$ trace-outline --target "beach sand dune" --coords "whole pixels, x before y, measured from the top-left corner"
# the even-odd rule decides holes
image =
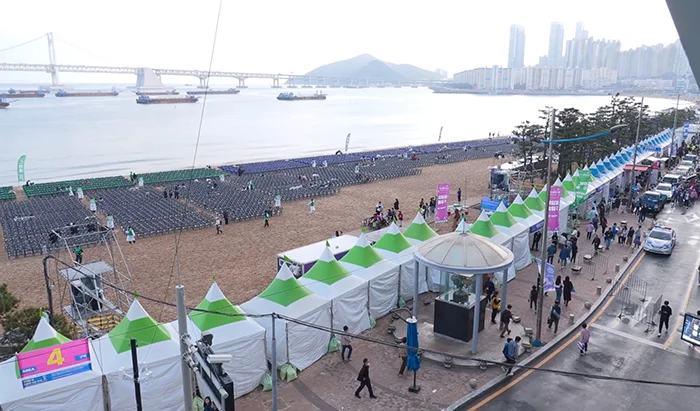
[[[360,229],[362,220],[372,215],[376,203],[381,200],[388,208],[398,197],[407,225],[414,218],[421,197],[427,200],[436,194],[437,184],[452,184],[450,204],[457,201],[457,188],[461,187],[468,204],[476,204],[488,191],[488,166],[494,165],[494,158],[422,168],[421,175],[342,188],[337,196],[316,198],[316,214],[309,215],[308,201],[284,203],[284,213],[270,219],[270,227],[264,228],[262,219],[223,226],[223,234],[217,236],[214,228],[183,232],[179,240],[179,273],[186,288],[188,305],[196,306],[205,295],[214,276],[225,294],[234,304],[240,304],[254,297],[267,287],[276,274],[276,254],[332,237],[336,230],[349,233]],[[178,268],[174,262],[177,235],[173,234],[139,239],[136,244],[127,244],[120,230],[117,237],[134,281],[134,287],[141,295],[173,302]],[[20,297],[22,306],[47,304],[41,256],[16,259],[8,259],[4,253],[0,260],[0,283],[7,283],[11,291]],[[174,308],[141,299],[142,305],[159,321],[172,321],[176,315]],[[107,257],[106,252],[94,247],[85,249],[85,261]],[[452,230],[452,221],[437,225],[437,231],[444,233]],[[469,221],[478,217],[478,210],[470,210]]]

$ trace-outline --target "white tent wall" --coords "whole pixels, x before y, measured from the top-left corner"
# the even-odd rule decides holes
[[[400,288],[399,293],[404,301],[409,301],[413,299],[415,284],[415,275],[419,276],[418,286],[419,284],[418,294],[428,292],[428,286],[426,280],[426,274],[424,270],[419,270],[419,274],[415,272],[415,260],[410,256],[410,261],[400,264]]]
[[[516,270],[521,270],[528,266],[532,262],[531,258],[529,236],[529,230],[521,233],[515,236],[511,241],[512,246],[511,250],[514,255],[514,260],[513,264]]]
[[[0,364],[0,410],[7,411],[21,410],[28,411],[62,410],[69,409],[78,404],[80,410],[97,411],[104,411],[104,401],[100,368],[91,349],[93,370],[72,376],[29,387],[23,389],[21,380],[17,378],[16,369],[16,356]]]
[[[380,318],[389,313],[392,309],[396,308],[398,300],[398,279],[399,267],[391,262],[385,260],[377,263],[367,268],[345,262],[341,262],[352,274],[369,282],[368,289],[368,300],[369,313],[375,319]]]
[[[276,348],[277,366],[280,367],[289,361],[287,337],[287,321],[278,318],[275,320]],[[259,317],[254,320],[265,329],[265,339],[266,355],[268,360],[271,360],[272,346],[272,321],[270,317]]]
[[[359,287],[350,290],[342,295],[331,300],[332,312],[332,320],[331,325],[334,330],[341,330],[347,325],[350,333],[357,334],[370,328],[368,307],[368,296],[367,287]]]
[[[141,383],[141,396],[144,409],[150,409],[184,411],[180,357],[178,356],[152,363],[145,362],[150,374],[147,382]],[[136,409],[133,380],[123,373],[132,374],[133,370],[130,363],[124,366],[124,371],[113,371],[106,374],[106,378],[109,388],[111,410],[132,410]],[[128,356],[128,360],[132,361],[130,351],[120,354]],[[139,365],[143,362],[139,357]],[[146,345],[142,350],[148,349]],[[157,351],[157,346],[152,348]]]
[[[321,330],[296,323],[287,322],[286,329],[289,363],[299,370],[304,370],[321,358],[327,353],[331,335],[328,331]],[[325,308],[309,313],[298,320],[327,328],[331,326],[330,310]]]

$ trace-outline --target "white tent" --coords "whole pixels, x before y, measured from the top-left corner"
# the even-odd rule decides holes
[[[76,409],[100,411],[104,409],[101,369],[89,342],[90,363],[75,366],[83,369],[89,367],[86,371],[56,378],[54,373],[44,373],[25,376],[25,380],[34,380],[35,384],[24,386],[23,381],[20,377],[17,356],[0,363],[0,409],[5,411],[16,410],[38,411],[51,410],[63,410],[76,407]],[[20,353],[38,353],[39,350],[65,343],[70,343],[69,339],[56,332],[42,316],[38,324],[33,337]]]
[[[316,263],[299,281],[303,285],[316,294],[331,301],[331,325],[334,330],[341,330],[344,326],[348,326],[350,332],[356,334],[370,328],[368,305],[368,281],[353,275],[340,263],[336,259],[328,246]]]
[[[390,260],[400,266],[399,289],[399,293],[402,298],[407,301],[413,298],[415,279],[415,262],[413,254],[416,248],[407,240],[399,230],[395,223],[392,223],[388,231],[373,246],[383,257]],[[418,282],[419,285],[418,294],[424,293],[428,291],[425,275],[421,276]]]
[[[468,231],[471,233],[485,237],[498,244],[506,246],[510,243],[511,239],[512,238],[498,230],[490,220],[488,215],[484,210],[480,215]],[[508,282],[515,278],[516,274],[514,266],[510,265],[508,269]],[[501,282],[503,281],[502,274],[503,273],[497,272],[493,275]]]
[[[140,372],[144,381],[141,385],[142,403],[145,409],[184,410],[180,358],[179,336],[170,324],[159,324],[147,314],[136,298],[126,316],[118,325],[107,334],[95,341],[96,358],[101,364],[108,388],[112,410],[131,410],[136,408],[133,380],[127,375],[133,375],[130,339],[137,339],[137,352]]]
[[[398,299],[398,288],[399,266],[383,257],[377,250],[371,247],[365,235],[361,234],[356,244],[340,261],[343,266],[349,270],[352,274],[369,282],[369,312],[373,318],[379,318],[389,313],[392,309],[397,307]]]
[[[297,278],[312,268],[317,259],[323,252],[326,247],[326,244],[330,244],[331,249],[336,258],[342,258],[353,246],[357,242],[357,237],[350,235],[343,235],[338,237],[334,237],[327,240],[321,241],[281,253],[277,254],[277,267],[278,271],[284,264],[289,264],[291,270]]]
[[[514,259],[513,264],[516,270],[520,270],[531,264],[531,257],[529,243],[529,227],[516,221],[514,217],[509,212],[502,201],[490,218],[491,223],[502,233],[507,235],[511,239],[504,245],[514,253]]]
[[[422,244],[438,235],[426,222],[419,211],[410,225],[402,233],[410,242],[416,246],[420,246]],[[439,291],[441,275],[439,270],[427,267],[421,264],[419,266],[419,275],[425,276],[428,288],[431,291]]]
[[[199,340],[203,332],[210,332],[213,336],[212,350],[217,354],[228,354],[232,356],[232,361],[222,366],[234,382],[234,396],[237,398],[253,390],[263,382],[263,378],[268,369],[267,364],[265,341],[265,329],[253,320],[242,316],[230,316],[200,311],[192,311],[188,318],[188,332],[194,341]],[[241,310],[230,303],[216,283],[213,283],[204,299],[196,308],[203,310],[214,311],[229,314],[242,314]],[[178,331],[178,322],[174,321],[170,324]]]
[[[299,283],[285,263],[279,270],[277,276],[263,292],[256,297],[244,303],[240,307],[246,314],[268,314],[275,313],[294,319],[319,326],[329,328],[331,324],[330,301],[317,295]],[[288,363],[300,370],[305,369],[327,353],[330,336],[329,332],[310,327],[282,319],[277,319],[275,323],[276,329],[278,368]],[[272,322],[270,317],[255,318],[258,323],[266,329],[267,354],[269,359],[271,354]]]
[[[543,220],[542,216],[536,214],[527,207],[520,195],[517,195],[512,204],[508,208],[508,210],[515,220],[528,227],[530,232],[534,233],[535,232],[541,230],[543,224]]]

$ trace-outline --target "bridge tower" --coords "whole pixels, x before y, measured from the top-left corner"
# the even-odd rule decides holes
[[[49,53],[50,71],[52,79],[52,86],[59,86],[58,71],[56,68],[56,59],[54,41],[54,37],[52,32],[46,34],[48,42]]]

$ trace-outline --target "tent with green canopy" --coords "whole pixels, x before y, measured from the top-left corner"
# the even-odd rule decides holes
[[[331,324],[330,301],[314,293],[299,282],[294,276],[286,264],[282,264],[275,278],[267,288],[256,297],[244,303],[240,307],[246,314],[266,314],[275,313],[322,327],[329,328]],[[275,320],[276,331],[278,367],[283,367],[287,362],[299,370],[305,369],[327,353],[330,336],[330,332],[309,327],[279,318]],[[272,322],[270,317],[261,317],[254,320],[266,329],[267,356],[269,360],[271,353],[272,335],[271,330]]]
[[[188,332],[194,341],[200,340],[203,332],[211,333],[213,337],[212,349],[217,354],[228,354],[232,356],[231,362],[223,364],[223,368],[234,381],[234,396],[237,398],[255,389],[263,382],[263,378],[268,369],[267,364],[265,341],[265,329],[255,321],[244,316],[242,311],[238,306],[234,306],[225,296],[216,282],[213,282],[204,298],[195,308],[214,312],[191,311],[188,317]],[[174,321],[170,324],[178,331],[178,322]],[[220,312],[225,314],[214,313]]]
[[[498,230],[490,220],[489,215],[484,211],[483,210],[468,232],[487,238],[499,245],[508,246],[512,238]],[[514,266],[510,265],[508,272],[508,281],[512,280],[516,274]],[[503,282],[503,277],[502,272],[493,273],[498,280],[498,281]]]
[[[368,281],[356,276],[352,275],[348,269],[336,260],[331,250],[327,247],[312,268],[298,280],[301,284],[316,294],[331,301],[331,324],[333,329],[341,330],[345,326],[349,327],[349,332],[357,334],[371,327],[370,326],[368,307]]]
[[[426,293],[428,289],[425,275],[421,275],[415,272],[415,262],[413,254],[416,249],[414,245],[402,234],[396,224],[392,223],[390,227],[380,239],[374,244],[374,248],[385,258],[400,266],[399,271],[399,293],[404,302],[413,298],[414,284],[416,275],[420,276],[418,294]]]
[[[371,246],[363,232],[357,242],[339,262],[356,277],[366,280],[369,284],[369,311],[372,318],[379,318],[387,314],[393,309],[397,307],[398,297],[399,266],[383,257],[376,249]]]
[[[25,374],[25,378],[20,377],[18,357],[15,355],[0,364],[0,410],[17,410],[40,411],[55,409],[59,406],[80,404],[80,410],[99,411],[104,410],[104,399],[102,387],[102,370],[89,341],[87,341],[90,355],[90,362],[50,372],[31,373]],[[67,343],[63,348],[70,347],[71,340],[60,334],[49,324],[46,318],[42,316],[39,321],[32,338],[19,353],[28,354],[39,356],[40,351]],[[75,340],[76,344],[86,344],[85,340]]]
[[[170,324],[160,324],[147,314],[137,299],[134,299],[126,315],[119,324],[108,333],[95,341],[96,360],[100,361],[108,386],[111,408],[115,410],[127,410],[136,409],[133,381],[125,377],[125,373],[133,374],[130,346],[131,339],[135,339],[137,344],[137,355],[144,381],[141,385],[142,402],[145,409],[185,410],[182,398],[181,356],[177,333]]]
[[[513,217],[505,206],[502,201],[491,216],[489,220],[500,232],[507,235],[510,239],[504,246],[510,249],[514,256],[513,264],[516,270],[520,270],[528,266],[531,262],[531,257],[529,243],[529,228],[519,222]]]
[[[533,188],[526,199],[525,198],[524,203],[532,213],[544,219],[545,209],[545,203],[539,197],[537,191]]]
[[[414,245],[420,245],[426,241],[438,235],[426,222],[419,211],[414,219],[410,225],[403,231],[403,235]]]

